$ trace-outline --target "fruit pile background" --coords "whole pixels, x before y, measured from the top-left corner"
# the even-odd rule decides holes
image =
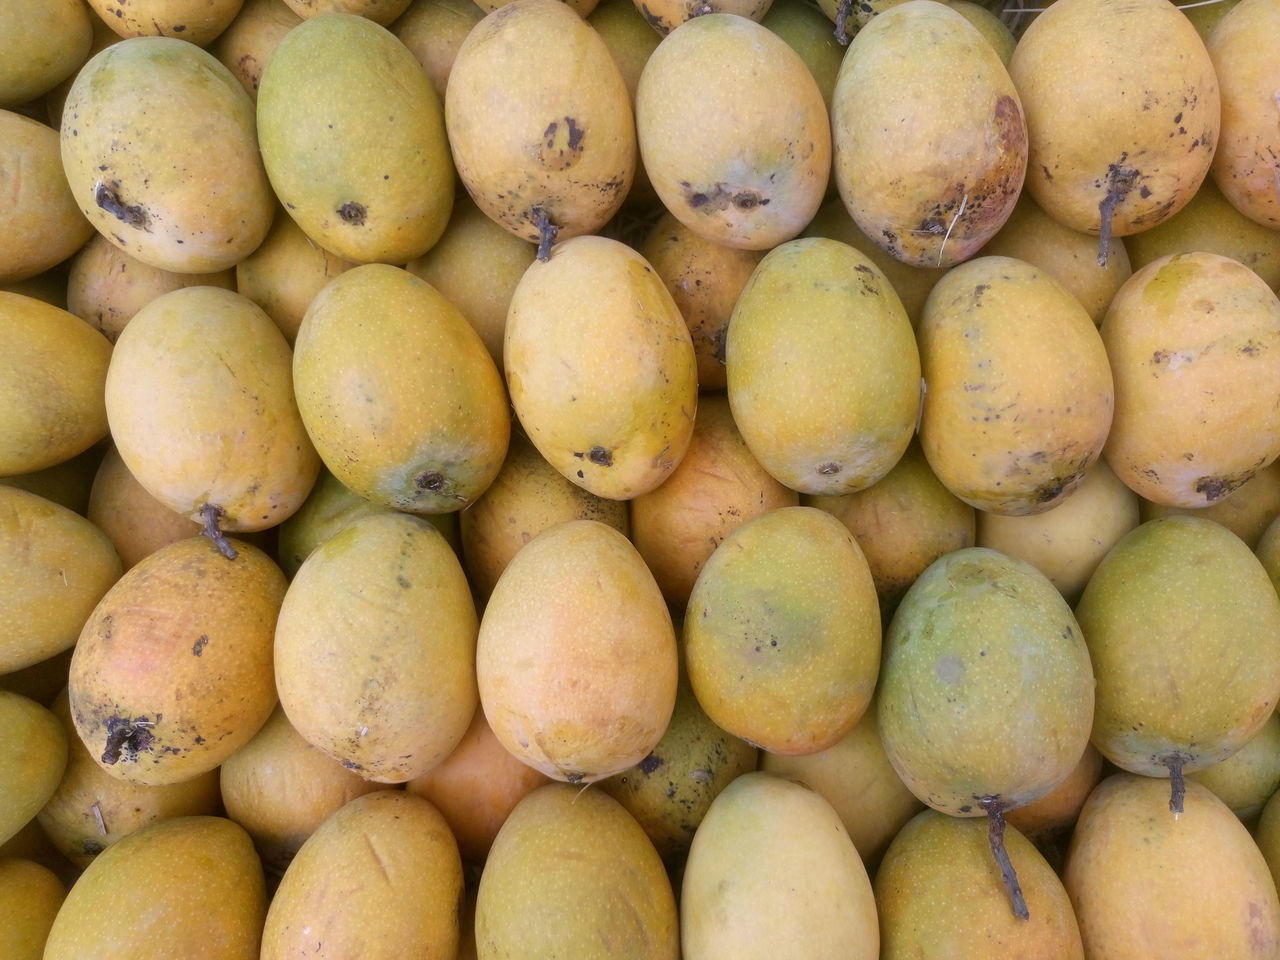
[[[0,5],[0,694],[0,958],[489,957],[494,958],[1280,957],[1280,0],[1056,0],[1036,9],[966,0],[509,0],[24,0]]]

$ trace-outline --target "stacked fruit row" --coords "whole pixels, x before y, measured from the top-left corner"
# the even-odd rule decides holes
[[[517,0],[485,10],[454,0],[200,2],[52,0],[0,10],[14,56],[1,65],[0,183],[10,201],[0,271],[0,843],[0,956],[76,957],[477,955],[483,957],[1009,956],[1280,956],[1280,677],[1280,1],[1232,0],[1185,14],[1163,1],[1059,0],[1014,35],[992,11],[964,0],[743,5]]]

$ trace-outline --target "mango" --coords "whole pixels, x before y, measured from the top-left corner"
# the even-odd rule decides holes
[[[586,784],[612,775],[640,762],[658,743],[669,722],[675,703],[678,659],[674,627],[659,588],[635,548],[621,533],[597,520],[569,520],[542,531],[516,554],[496,583],[481,620],[475,662],[481,704],[496,737],[518,758],[555,779]]]
[[[44,960],[169,960],[180,956],[196,960],[257,960],[266,907],[263,873],[248,835],[234,823],[222,817],[196,816],[160,821],[134,833],[103,853],[78,879],[55,918],[45,949]],[[136,909],[121,909],[120,891],[128,890]]]
[[[442,103],[446,94],[448,78],[459,48],[472,27],[481,20],[485,12],[470,0],[411,0],[405,11],[390,24],[389,28],[419,60]]]
[[[1226,527],[1252,548],[1256,548],[1268,526],[1280,512],[1280,462],[1273,461],[1270,465],[1258,471],[1231,494],[1203,507],[1175,507],[1139,499],[1139,515],[1142,521],[1173,514],[1192,514],[1212,520]]]
[[[455,181],[440,100],[414,56],[384,27],[357,13],[324,12],[305,20],[282,38],[263,70],[257,100],[257,129],[265,168],[273,190],[287,212],[316,244],[339,257],[356,262],[401,264],[429,250],[445,229],[452,206]]]
[[[387,26],[403,13],[412,0],[285,0],[291,9],[301,18],[311,18],[323,13],[334,12],[356,15],[366,18],[382,26]]]
[[[76,203],[97,230],[122,249],[154,267],[177,272],[211,272],[228,269],[260,244],[270,225],[274,205],[255,130],[254,105],[236,78],[210,54],[189,42],[170,37],[132,37],[96,53],[75,78],[63,109],[61,135],[63,164]]]
[[[654,489],[668,477],[688,449],[697,402],[696,359],[689,331],[665,285],[641,255],[617,240],[588,235],[559,243],[548,261],[531,264],[515,289],[507,318],[504,361],[511,402],[527,436],[547,461],[570,480],[593,494],[610,499],[630,499]]]
[[[109,538],[119,557],[123,569],[128,569],[165,544],[201,534],[201,525],[166,506],[149,493],[130,472],[114,445],[105,454],[94,477],[86,517]]]
[[[0,858],[0,954],[11,960],[41,960],[49,931],[66,893],[66,887],[51,870],[32,861],[15,857]]]
[[[284,598],[274,636],[276,683],[284,712],[303,738],[366,779],[390,783],[408,781],[443,761],[464,735],[477,703],[474,670],[477,615],[459,560],[441,535],[423,519],[390,511],[355,520],[318,546],[300,566]]]
[[[67,762],[67,737],[54,715],[46,708],[24,696],[0,689],[0,721],[3,725],[4,737],[0,747],[0,843],[7,841],[32,820],[54,792],[63,775]]]
[[[495,478],[509,443],[510,415],[500,375],[478,335],[454,305],[424,281],[401,268],[370,263],[347,271],[330,282],[315,296],[298,331],[293,360],[293,378],[299,410],[311,440],[333,476],[365,500],[416,513],[441,513],[458,511],[477,498]]]
[[[920,408],[920,360],[910,323],[901,303],[885,277],[864,254],[839,241],[813,238],[791,241],[771,250],[756,268],[734,307],[725,346],[727,391],[733,417],[751,453],[770,474],[785,485],[804,494],[839,495],[866,488],[888,473],[905,452],[916,426]]]
[[[618,803],[600,791],[555,782],[536,789],[517,804],[493,843],[477,892],[475,922],[478,960],[517,956],[537,960],[568,956],[586,960],[623,956],[637,960],[675,960],[680,954],[675,897],[660,858],[642,829]]]
[[[90,7],[122,37],[158,36],[175,37],[204,48],[227,28],[240,10],[244,0],[133,0],[125,5],[111,0],[87,0]]]
[[[686,864],[681,891],[681,938],[684,960],[709,960],[729,956],[749,960],[798,955],[815,960],[873,960],[878,957],[880,940],[875,901],[865,867],[834,809],[821,795],[797,783],[762,771],[740,775],[714,799],[695,835]]]
[[[180,783],[213,769],[250,739],[265,722],[277,702],[271,655],[273,635],[286,584],[281,571],[262,551],[237,540],[235,559],[227,559],[207,537],[196,537],[164,546],[130,569],[104,596],[82,629],[70,667],[69,695],[76,731],[104,770],[119,778],[145,784]]]
[[[25,104],[45,94],[79,69],[89,55],[92,32],[92,15],[81,0],[52,0],[52,2],[35,4],[6,4],[0,11],[0,34],[6,38],[7,55],[0,69],[0,107],[11,108]]]
[[[424,798],[400,791],[381,790],[354,799],[334,813],[307,839],[285,873],[268,909],[262,936],[262,960],[281,960],[303,954],[336,960],[357,956],[371,960],[391,960],[411,955],[455,957],[459,938],[459,914],[463,888],[462,866],[454,839],[442,815]]]
[[[1280,787],[1280,715],[1273,713],[1267,719],[1259,731],[1242,747],[1228,758],[1202,770],[1188,775],[1188,779],[1198,782],[1209,789],[1230,808],[1246,826],[1253,827],[1267,801]]]
[[[207,48],[240,81],[255,104],[263,70],[271,54],[286,33],[301,22],[301,18],[281,0],[244,0],[236,16]]]

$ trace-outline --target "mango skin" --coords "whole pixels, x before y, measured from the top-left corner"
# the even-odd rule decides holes
[[[1274,956],[1280,947],[1280,905],[1265,859],[1246,829],[1224,803],[1197,782],[1187,781],[1184,813],[1177,818],[1167,810],[1168,786],[1161,780],[1118,772],[1102,781],[1088,799],[1077,821],[1062,876],[1079,924],[1086,955],[1127,960],[1163,956],[1236,957],[1260,960]]]
[[[1008,66],[1027,115],[1029,153],[1025,186],[1037,203],[1056,220],[1078,231],[1097,234],[1106,229],[1116,236],[1126,236],[1156,225],[1188,203],[1208,173],[1218,137],[1221,113],[1218,81],[1212,63],[1195,28],[1181,12],[1158,0],[1074,0],[1054,4],[1027,27]],[[1096,105],[1084,114],[1079,108],[1081,102]],[[1106,264],[1106,251],[1099,246],[1099,262]]]
[[[1012,517],[1043,512],[1069,496],[1101,454],[1112,424],[1115,397],[1109,359],[1096,327],[1080,303],[1046,273],[1026,262],[1003,257],[979,257],[955,268],[932,289],[918,331],[925,390],[919,434],[922,449],[936,475],[954,495],[977,508]]]
[[[616,801],[599,791],[555,782],[532,791],[515,808],[497,835],[480,879],[475,918],[477,955],[480,960],[502,960],[517,957],[539,960],[566,957],[594,960],[623,956],[637,960],[676,960],[680,953],[675,897],[660,858],[638,824]]]
[[[489,13],[470,32],[456,53],[445,94],[445,118],[450,147],[460,180],[479,208],[514,235],[538,243],[543,235],[539,215],[555,225],[559,241],[598,231],[621,207],[633,182],[637,156],[631,99],[622,76],[601,36],[561,0],[517,0]]]
[[[381,782],[402,782],[422,774],[446,758],[465,733],[477,703],[473,665],[478,620],[460,563],[443,537],[425,519],[389,512],[357,519],[321,544],[302,564],[289,587],[275,631],[274,661],[280,701],[291,723],[305,739],[364,778]]]
[[[931,0],[915,0],[895,6],[873,18],[854,38],[841,64],[831,108],[836,183],[845,206],[862,230],[895,257],[918,267],[946,267],[971,257],[1008,220],[1021,189],[1027,165],[1027,126],[1017,90],[991,44],[959,12]]]
[[[731,13],[710,13],[688,20],[664,38],[645,65],[636,92],[636,129],[643,164],[663,205],[686,226],[707,239],[736,248],[764,251],[798,235],[817,211],[826,190],[831,168],[831,131],[823,96],[803,59],[778,36],[749,18]]]
[[[463,873],[457,845],[442,815],[424,798],[400,791],[380,790],[354,799],[330,816],[304,843],[284,875],[270,905],[264,925],[261,960],[278,960],[305,955],[336,960],[357,956],[377,960],[412,956],[455,957],[459,939],[459,909],[463,891]]]
[[[1115,473],[1142,498],[1166,506],[1191,507],[1206,506],[1226,496],[1280,456],[1280,407],[1273,401],[1274,385],[1280,377],[1280,299],[1258,276],[1238,262],[1214,253],[1196,252],[1163,257],[1138,270],[1116,294],[1100,328],[1115,380],[1115,417],[1103,453]]]
[[[940,960],[960,960],[983,956],[1015,956],[1032,960],[1085,960],[1080,932],[1066,889],[1046,859],[1018,829],[1006,827],[1003,840],[1028,905],[1029,920],[1016,918],[989,845],[987,823],[925,810],[905,825],[890,845],[876,874],[874,887],[881,918],[882,943],[881,960],[904,960],[926,956]]]
[[[140,3],[117,4],[112,0],[87,0],[90,7],[121,37],[157,36],[175,37],[204,48],[228,27],[241,9],[243,0],[144,0]]]
[[[0,748],[0,843],[4,843],[30,822],[53,794],[64,772],[67,761],[67,737],[51,711],[27,697],[5,690],[0,690],[0,720],[6,733]]]
[[[92,38],[92,15],[82,0],[53,0],[53,2],[33,4],[6,4],[0,12],[0,33],[6,37],[8,52],[0,69],[0,108],[11,108],[26,104],[45,94],[75,72],[88,57]]]
[[[402,268],[369,263],[349,270],[326,285],[310,304],[299,329],[293,357],[293,381],[304,424],[326,466],[339,481],[362,497],[384,506],[415,513],[448,513],[464,508],[488,488],[501,466],[510,437],[510,415],[501,376],[478,335],[452,303],[427,283]]]
[[[1104,558],[1086,586],[1076,610],[1096,670],[1098,682],[1092,740],[1104,756],[1123,769],[1146,776],[1168,777],[1167,755],[1181,754],[1187,773],[1227,758],[1255,735],[1280,701],[1280,602],[1261,563],[1240,539],[1213,521],[1193,516],[1171,516],[1148,521],[1122,537]]]
[[[1280,68],[1277,64],[1280,6],[1273,0],[1240,0],[1215,26],[1205,43],[1221,87],[1221,131],[1211,170],[1212,177],[1235,208],[1253,221],[1274,230],[1280,228],[1280,133],[1276,128],[1277,96],[1280,92]]]
[[[599,497],[628,500],[653,490],[667,478],[689,448],[697,402],[696,359],[691,336],[671,296],[653,268],[636,252],[617,240],[586,235],[556,245],[548,262],[535,262],[524,274],[513,295],[507,321],[504,361],[512,405],[529,439],[563,476]]]
[[[0,291],[0,337],[7,346],[0,361],[0,476],[28,473],[61,463],[89,448],[108,433],[103,391],[112,349],[106,338],[73,314],[28,296]]]
[[[659,741],[670,720],[676,697],[678,659],[675,630],[660,590],[637,551],[620,532],[596,520],[571,520],[542,531],[515,556],[496,584],[481,621],[475,664],[481,702],[493,732],[510,752],[554,779],[583,784],[610,776],[640,762]]]
[[[35,494],[0,484],[0,675],[38,663],[73,646],[94,606],[123,573],[121,560],[106,536],[88,520]]]
[[[810,754],[830,747],[850,731],[870,704],[880,661],[881,633],[879,606],[870,570],[852,535],[839,520],[814,507],[780,507],[747,521],[724,538],[702,569],[690,595],[684,625],[684,649],[691,687],[710,719],[730,733],[767,750],[784,754]]]
[[[47,936],[66,893],[65,885],[50,869],[30,860],[14,857],[2,857],[0,861],[0,954],[10,960],[42,960]]]
[[[281,332],[264,312],[241,294],[215,287],[187,287],[158,297],[136,314],[118,338],[104,387],[107,414],[116,448],[131,473],[160,502],[191,520],[202,521],[205,506],[216,508],[219,528],[228,531],[256,531],[277,525],[297,510],[311,489],[321,462],[308,438],[295,401],[291,375],[292,354]]]
[[[139,830],[104,852],[77,880],[55,919],[46,945],[45,960],[172,960],[175,956],[201,960],[257,960],[266,907],[264,877],[250,838],[241,827],[222,817],[198,816],[169,819]],[[120,890],[127,890],[145,909],[121,910]]]
[[[907,591],[886,633],[877,701],[882,738],[891,762],[910,790],[930,807],[955,816],[984,816],[984,799],[1011,810],[1048,793],[1070,774],[1087,745],[1094,712],[1094,675],[1085,641],[1069,606],[1045,576],[1023,562],[986,548],[972,547],[953,552],[934,562]]]
[[[316,244],[347,261],[401,264],[428,251],[444,231],[452,206],[455,180],[440,100],[417,60],[386,28],[353,13],[320,13],[286,33],[264,68],[258,91],[256,120],[263,160],[272,188],[287,212]]]
[[[229,561],[208,538],[201,536],[164,546],[132,568],[105,595],[86,622],[72,658],[69,679],[70,704],[77,733],[103,768],[113,776],[143,784],[179,783],[211,770],[252,738],[271,713],[277,699],[272,660],[272,641],[286,582],[277,565],[258,549],[235,540],[236,558]]]
[[[876,960],[880,941],[873,890],[865,868],[834,809],[819,794],[798,783],[761,771],[740,775],[716,797],[696,833],[686,863],[681,892],[681,935],[684,960],[710,960],[729,956],[747,960],[800,955],[815,960]]]
[[[835,496],[865,489],[889,472],[903,455],[916,427],[920,406],[920,359],[911,325],[901,303],[882,272],[864,255],[841,241],[812,238],[783,243],[764,257],[740,294],[731,319],[725,347],[727,391],[733,417],[751,453],[773,477],[799,493]]]
[[[237,80],[211,55],[188,41],[167,37],[135,37],[113,44],[94,56],[75,78],[63,109],[61,135],[62,157],[69,184],[80,209],[99,232],[132,255],[153,266],[176,272],[214,272],[232,267],[260,244],[269,229],[275,204],[259,151],[253,103]]]

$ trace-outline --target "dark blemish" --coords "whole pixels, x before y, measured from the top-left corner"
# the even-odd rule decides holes
[[[1196,493],[1203,494],[1207,503],[1211,503],[1232,493],[1254,475],[1251,470],[1245,476],[1227,477],[1202,477],[1197,480],[1193,488]]]
[[[818,465],[816,468],[817,473],[824,476],[831,476],[840,472],[842,468],[841,464],[833,462],[827,462]]]
[[[1038,487],[1035,492],[1035,502],[1041,504],[1048,503],[1060,497],[1067,482],[1060,478],[1054,478]]]
[[[174,25],[172,28],[173,32],[178,33],[185,31],[186,27],[185,25]]]
[[[584,478],[584,472],[581,470],[577,470],[576,473],[577,478],[582,479]]]
[[[946,222],[939,216],[934,215],[926,218],[920,222],[916,232],[928,235],[939,235],[946,232]]]
[[[114,182],[109,186],[103,182],[99,184],[95,193],[95,202],[97,206],[127,225],[149,232],[150,226],[150,218],[145,206],[125,204],[121,199],[118,191],[120,183]]]
[[[970,804],[966,804],[959,807],[959,812],[966,814],[972,812],[972,807]]]
[[[1148,199],[1151,195],[1151,190],[1146,185],[1142,185],[1139,190],[1139,196],[1143,199]]]
[[[198,657],[202,656],[203,649],[209,642],[209,638],[205,635],[201,634],[194,643],[192,649],[192,653]]]
[[[114,716],[106,720],[107,736],[104,752],[101,756],[101,762],[111,766],[122,758],[129,762],[136,762],[139,753],[151,751],[155,738],[150,729],[154,724],[147,716],[130,719]]]
[[[83,852],[88,855],[96,855],[102,852],[106,847],[102,844],[93,840],[87,840],[82,843]]]
[[[365,206],[353,201],[348,201],[339,207],[336,212],[343,222],[352,225],[360,226],[365,224],[366,220],[367,210]]]
[[[1042,172],[1046,180],[1051,182],[1054,179],[1047,165],[1042,164]]]
[[[104,616],[101,620],[99,631],[101,639],[109,641],[112,637],[113,616],[109,614]]]
[[[767,206],[771,200],[758,191],[746,188],[734,191],[726,184],[718,182],[708,190],[695,190],[689,182],[682,181],[681,185],[686,195],[686,201],[690,208],[706,213],[721,212],[732,206],[739,210],[748,211],[760,206]]]
[[[405,577],[401,575],[397,575],[396,580],[397,584],[403,589],[408,589],[411,584]]]
[[[640,771],[646,775],[650,775],[663,765],[664,761],[651,752],[638,763]]]
[[[1255,341],[1249,340],[1244,346],[1240,348],[1240,352],[1245,355],[1252,357],[1257,356],[1263,349],[1262,345]]]
[[[1025,126],[1022,112],[1017,101],[1009,95],[1002,95],[997,99],[994,109],[994,118],[1001,146],[1006,152],[1020,154],[1024,152],[1027,144]]]
[[[574,784],[581,783],[584,778],[583,774],[579,772],[573,772],[566,774],[567,783]]]
[[[1181,111],[1177,113],[1173,119],[1173,123],[1177,124],[1181,124],[1183,118],[1183,114]]]
[[[1115,209],[1127,196],[1134,187],[1141,173],[1133,167],[1123,166],[1128,156],[1127,152],[1121,154],[1119,161],[1108,165],[1108,172],[1106,180],[1107,192],[1099,203],[1100,227],[1097,258],[1098,266],[1107,267],[1112,231],[1112,221]]]
[[[723,366],[726,365],[727,335],[728,326],[723,326],[716,330],[711,338],[712,352],[713,357]]]
[[[613,455],[611,451],[597,445],[592,447],[588,453],[588,458],[591,462],[601,466],[610,467],[613,463]]]
[[[415,484],[419,490],[427,490],[433,492],[439,492],[445,487],[445,479],[443,475],[437,471],[427,471],[417,475],[414,479]]]
[[[350,770],[359,771],[363,769],[361,765],[348,759],[342,759],[341,762],[342,766]]]
[[[578,127],[574,118],[566,116],[565,121],[568,128],[568,144],[570,150],[577,150],[580,146],[583,138],[584,132],[582,128]]]

